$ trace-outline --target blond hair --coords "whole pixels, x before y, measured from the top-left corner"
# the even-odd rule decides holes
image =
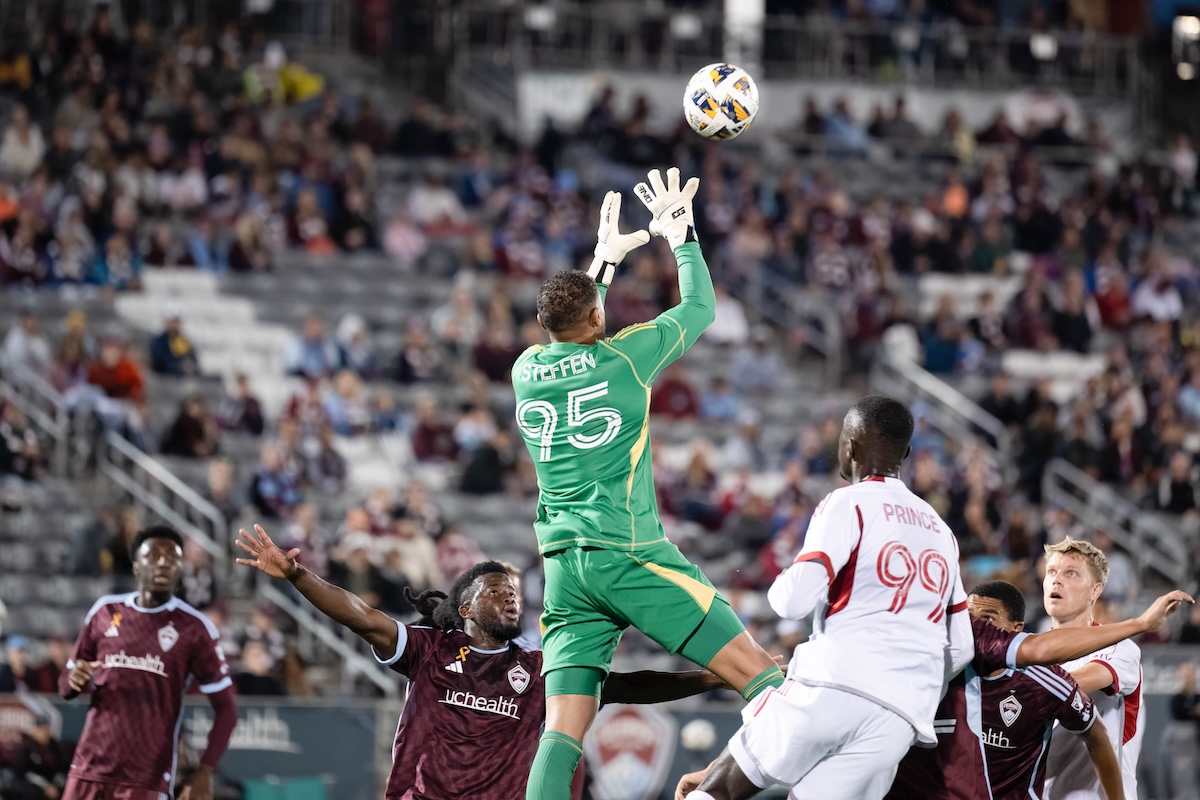
[[[1109,572],[1108,560],[1104,552],[1090,542],[1074,539],[1068,536],[1056,544],[1043,546],[1047,557],[1053,554],[1066,555],[1078,555],[1086,561],[1097,581],[1102,584],[1106,584]]]

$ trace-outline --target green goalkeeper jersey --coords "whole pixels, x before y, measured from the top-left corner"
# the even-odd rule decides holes
[[[531,347],[518,358],[512,370],[517,422],[535,465],[540,492],[535,528],[541,554],[576,546],[631,551],[665,540],[657,509],[650,454],[649,411],[652,381],[664,368],[682,355],[714,320],[715,298],[711,278],[698,244],[690,242],[675,249],[679,271],[680,303],[652,321],[627,327],[611,337],[589,345],[559,342]]]

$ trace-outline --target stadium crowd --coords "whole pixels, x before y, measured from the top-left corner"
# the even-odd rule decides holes
[[[222,273],[285,270],[290,249],[327,257],[366,250],[391,257],[398,275],[435,273],[456,286],[447,304],[406,324],[400,348],[388,350],[362,317],[307,318],[286,355],[287,371],[307,381],[278,419],[265,419],[252,384],[275,376],[243,376],[217,409],[189,397],[165,430],[151,430],[146,371],[171,378],[197,374],[197,354],[179,310],[165,309],[163,331],[144,347],[113,331],[93,332],[81,311],[70,314],[55,339],[25,313],[4,336],[4,360],[40,373],[69,400],[147,450],[207,462],[207,496],[228,517],[273,520],[286,544],[303,548],[310,567],[396,614],[408,611],[402,590],[444,586],[482,556],[419,482],[354,498],[334,536],[322,532],[318,501],[343,493],[349,469],[337,438],[395,431],[409,438],[418,462],[456,465],[462,491],[530,496],[536,491],[528,459],[511,429],[511,407],[497,406],[488,385],[504,383],[515,356],[543,336],[524,297],[544,275],[586,262],[594,242],[595,194],[578,166],[581,153],[633,170],[672,161],[702,176],[696,208],[704,244],[718,276],[718,318],[704,341],[726,352],[727,370],[698,385],[684,363],[657,382],[652,408],[660,420],[728,423],[729,437],[695,443],[681,469],[663,463],[657,479],[664,517],[687,551],[702,557],[734,552],[733,593],[765,588],[797,551],[814,506],[810,475],[832,482],[840,408],[782,442],[764,442],[755,398],[771,394],[798,341],[795,331],[766,326],[738,298],[766,274],[825,294],[840,311],[856,371],[866,369],[893,329],[914,331],[925,368],[945,376],[990,376],[982,403],[1018,440],[1015,488],[982,442],[949,442],[920,420],[908,480],[952,524],[980,575],[1001,569],[1027,584],[1044,542],[1074,532],[1064,511],[1040,507],[1041,473],[1055,455],[1129,491],[1148,507],[1197,519],[1195,434],[1200,430],[1200,326],[1184,313],[1198,286],[1193,263],[1156,245],[1162,226],[1194,213],[1197,156],[1186,136],[1175,141],[1167,168],[1117,163],[1097,129],[1069,132],[1061,122],[1017,132],[1002,115],[981,131],[967,130],[953,112],[934,130],[909,120],[903,101],[858,121],[844,102],[803,108],[797,127],[843,156],[917,139],[950,146],[944,183],[923,197],[855,196],[840,186],[836,168],[793,165],[773,175],[680,129],[664,136],[647,129],[648,104],[619,109],[611,92],[600,93],[578,132],[547,128],[534,147],[520,147],[462,115],[416,98],[396,125],[384,120],[368,101],[339,93],[272,42],[244,40],[235,30],[182,29],[164,44],[144,22],[122,37],[101,5],[86,30],[65,19],[14,64],[0,152],[0,278],[5,290],[95,294],[136,291],[144,272],[170,265]],[[265,609],[244,625],[230,625],[204,552],[188,551],[187,597],[221,625],[249,690],[309,692],[296,658]],[[1107,352],[1107,366],[1069,403],[1055,402],[1046,385],[1018,388],[1001,371],[1000,353],[1014,345],[1041,351]],[[675,303],[674,261],[661,247],[635,252],[607,298],[610,329],[646,319]],[[1023,275],[1022,289],[1007,305],[985,296],[967,320],[946,300],[928,320],[909,307],[902,286],[907,277],[929,273]],[[130,509],[112,509],[78,535],[72,563],[77,574],[128,576],[127,541],[139,523]],[[11,480],[36,481],[46,459],[21,412],[9,404],[0,419],[0,468]],[[1076,172],[1070,192],[1052,191],[1044,172],[1048,148],[1070,144],[1090,148],[1094,165]],[[377,160],[386,155],[422,165],[403,203],[383,205]],[[258,466],[244,485],[220,450],[225,433],[263,437]],[[438,403],[437,387],[467,384],[472,399],[459,410]],[[396,403],[395,384],[426,387],[410,409]],[[749,476],[780,472],[782,488],[762,495]],[[1109,592],[1124,601],[1138,589],[1132,569]],[[845,2],[886,18],[899,4]],[[501,279],[485,304],[474,289],[480,277]],[[758,629],[765,643],[802,631]]]

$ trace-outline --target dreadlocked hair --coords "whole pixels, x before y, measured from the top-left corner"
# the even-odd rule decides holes
[[[436,627],[435,616],[438,606],[448,597],[445,593],[434,590],[426,590],[415,596],[410,587],[405,587],[403,591],[404,597],[421,616],[415,624],[419,626]]]

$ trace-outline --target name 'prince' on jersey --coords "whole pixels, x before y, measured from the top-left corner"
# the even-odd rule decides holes
[[[512,370],[517,422],[535,465],[541,493],[535,527],[542,554],[575,546],[630,551],[665,539],[659,518],[651,470],[649,420],[651,386],[658,373],[688,350],[715,317],[715,297],[711,278],[698,244],[690,241],[675,248],[679,272],[680,303],[649,322],[633,325],[591,345],[561,342],[533,346],[520,356]],[[607,286],[598,285],[602,303]]]

